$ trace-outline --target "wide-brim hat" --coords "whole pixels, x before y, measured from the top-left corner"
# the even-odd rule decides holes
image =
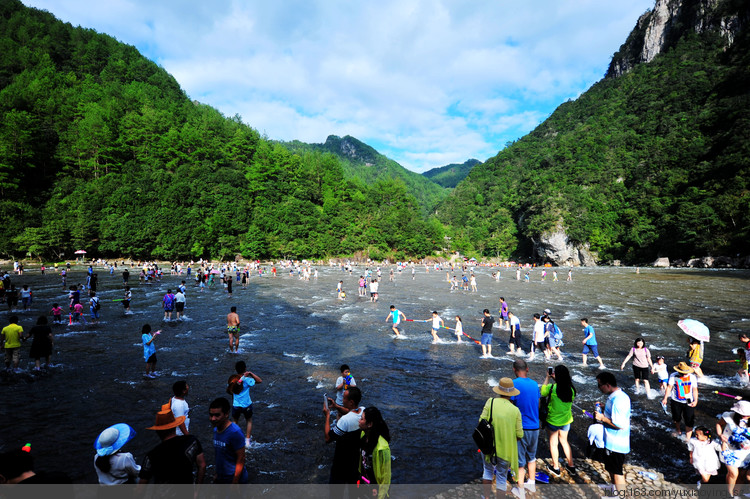
[[[694,373],[694,369],[688,365],[688,364],[683,361],[677,365],[672,368],[679,373],[684,374],[689,374]]]
[[[99,456],[107,456],[115,453],[134,437],[136,433],[134,429],[125,423],[118,423],[102,431],[95,441],[94,446]]]
[[[737,402],[732,406],[731,411],[736,413],[743,417],[750,416],[750,401],[742,400]]]
[[[498,385],[493,387],[493,392],[505,396],[515,396],[520,394],[520,391],[515,387],[511,378],[505,377],[500,380]]]
[[[175,418],[173,412],[170,410],[164,410],[166,411],[161,411],[156,414],[155,425],[145,429],[152,430],[164,430],[168,429],[175,428],[184,422],[187,416],[182,416]]]

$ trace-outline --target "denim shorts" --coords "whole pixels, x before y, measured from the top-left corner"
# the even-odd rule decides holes
[[[517,441],[519,467],[523,467],[529,462],[535,462],[537,449],[539,430],[530,430],[524,429],[524,434],[523,438]]]
[[[561,426],[557,426],[547,423],[547,428],[548,428],[550,432],[560,431],[564,431],[568,432],[570,429],[570,424],[568,424]]]
[[[491,343],[493,335],[490,333],[483,333],[481,339],[481,344],[484,345],[491,345]]]

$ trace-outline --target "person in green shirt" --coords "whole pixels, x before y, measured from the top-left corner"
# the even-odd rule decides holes
[[[501,379],[498,385],[493,387],[493,391],[501,396],[497,398],[489,398],[485,404],[480,419],[490,420],[494,432],[495,442],[495,456],[483,456],[483,485],[486,498],[490,496],[493,475],[496,480],[496,486],[498,490],[506,491],[508,470],[512,471],[514,477],[518,479],[518,441],[523,438],[522,416],[519,409],[510,401],[510,397],[519,395],[520,391],[515,387],[512,378],[505,377]]]
[[[542,398],[549,396],[548,411],[546,421],[547,425],[552,465],[547,464],[547,470],[556,477],[560,477],[560,470],[558,466],[559,453],[558,444],[562,447],[567,461],[566,468],[572,475],[576,470],[573,462],[571,446],[568,442],[568,435],[573,418],[572,411],[572,404],[576,394],[569,371],[564,365],[559,365],[554,368],[553,374],[548,373],[541,388],[541,394]],[[550,381],[555,381],[551,385]]]
[[[9,318],[10,324],[2,329],[1,336],[4,341],[5,355],[5,364],[7,372],[11,370],[11,362],[13,365],[13,369],[18,370],[20,358],[21,337],[24,329],[18,325],[18,317],[14,315]]]
[[[389,489],[391,481],[391,469],[390,434],[389,429],[380,412],[376,407],[367,407],[363,412],[359,422],[359,427],[362,431],[360,441],[361,456],[359,470],[361,475],[360,486],[373,491],[371,497],[383,499],[389,495]]]

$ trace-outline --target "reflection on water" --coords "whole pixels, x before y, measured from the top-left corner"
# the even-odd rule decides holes
[[[47,376],[25,374],[0,381],[0,445],[4,450],[30,441],[40,469],[66,470],[77,481],[95,482],[92,465],[93,441],[101,430],[116,422],[128,422],[139,434],[125,447],[139,460],[159,439],[145,427],[152,425],[155,411],[170,398],[172,382],[185,377],[190,383],[191,430],[204,445],[209,463],[214,462],[207,408],[213,398],[225,395],[225,382],[239,358],[265,381],[250,392],[255,404],[253,434],[259,445],[248,452],[248,466],[254,483],[326,483],[334,448],[323,443],[321,394],[332,394],[340,363],[348,363],[364,394],[363,404],[379,406],[392,430],[393,480],[398,483],[462,483],[479,477],[481,465],[470,436],[492,385],[503,376],[512,376],[511,357],[506,355],[507,332],[495,329],[494,359],[480,359],[481,349],[470,340],[457,344],[452,331],[440,330],[441,342],[433,345],[428,323],[403,323],[404,338],[394,339],[386,320],[390,303],[396,305],[410,319],[428,319],[436,309],[451,328],[460,314],[467,334],[478,338],[483,308],[489,308],[497,318],[498,298],[503,295],[521,321],[524,335],[531,333],[532,315],[549,307],[565,335],[564,355],[579,392],[578,404],[587,409],[602,398],[595,386],[596,368],[580,366],[581,317],[587,317],[596,330],[601,354],[607,367],[617,369],[637,336],[643,336],[653,355],[665,355],[670,366],[683,359],[687,341],[675,323],[686,316],[705,322],[712,334],[703,365],[707,375],[698,408],[697,423],[712,425],[715,414],[729,407],[729,400],[710,393],[711,389],[738,393],[732,365],[715,363],[730,356],[740,331],[750,332],[750,316],[745,308],[750,284],[748,271],[712,270],[671,270],[616,268],[574,269],[573,282],[542,280],[536,270],[530,283],[515,281],[515,271],[502,269],[499,283],[490,278],[491,269],[477,269],[479,292],[450,291],[443,272],[396,275],[395,284],[383,279],[378,304],[356,296],[358,273],[350,276],[336,269],[320,268],[320,278],[306,283],[281,272],[278,278],[252,276],[247,291],[236,286],[230,300],[218,286],[203,293],[188,288],[185,321],[162,323],[161,298],[168,286],[174,288],[182,278],[166,276],[160,285],[133,285],[132,315],[124,315],[120,305],[121,281],[118,275],[101,277],[102,321],[98,326],[56,326],[54,366]],[[684,446],[669,436],[671,424],[656,400],[633,394],[632,370],[616,371],[619,382],[633,398],[633,461],[659,469],[670,478],[686,480],[692,473]],[[25,331],[56,302],[67,303],[57,276],[31,273],[13,278],[16,285],[29,283],[34,292],[33,311],[19,314]],[[144,381],[140,328],[146,322],[164,331],[156,340],[159,379]],[[239,355],[229,354],[224,319],[231,305],[236,305],[243,324]],[[587,419],[577,416],[570,436],[574,446],[585,438]],[[546,365],[539,355],[531,368],[531,377],[542,382]],[[344,279],[347,301],[337,301],[334,290],[339,279]],[[22,366],[29,370],[28,343],[23,347]],[[83,281],[83,272],[73,272],[68,283]],[[539,445],[541,457],[548,457],[546,438]]]

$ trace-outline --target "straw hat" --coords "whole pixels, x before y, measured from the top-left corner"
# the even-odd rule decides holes
[[[106,456],[114,454],[136,435],[133,428],[123,422],[112,426],[102,431],[96,440],[94,446],[99,456]]]
[[[171,410],[167,410],[158,412],[156,416],[155,425],[145,429],[152,430],[164,430],[168,429],[175,428],[184,422],[186,418],[185,416],[181,416],[177,418],[175,418]]]
[[[737,402],[732,406],[731,411],[736,413],[743,417],[750,416],[750,401],[742,400]]]
[[[674,370],[682,374],[687,374],[694,373],[694,369],[688,365],[683,361],[678,364],[678,365],[674,366]]]
[[[505,396],[515,396],[520,394],[520,391],[515,387],[511,378],[505,377],[500,380],[498,385],[493,387],[493,392]]]

